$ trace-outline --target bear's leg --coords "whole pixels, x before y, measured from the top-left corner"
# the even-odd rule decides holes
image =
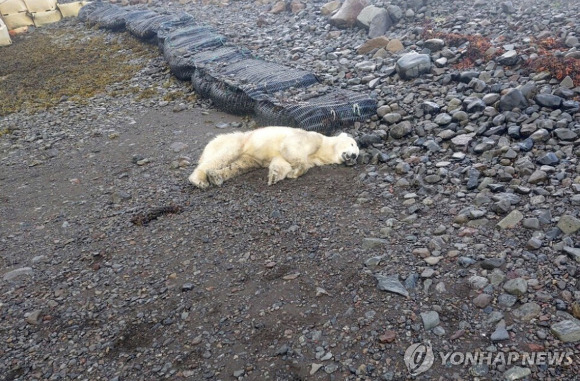
[[[239,133],[233,133],[235,134],[219,135],[206,146],[199,160],[198,165],[194,171],[189,177],[189,181],[194,185],[202,189],[208,187],[210,183],[216,184],[209,175],[209,172],[223,168],[229,165],[238,158],[242,151],[241,142],[243,138],[243,134]],[[221,185],[217,177],[216,181]]]
[[[228,165],[224,167],[216,169],[208,170],[207,175],[210,182],[215,185],[220,186],[227,180],[238,175],[251,171],[253,169],[261,167],[254,159],[248,156],[242,155],[237,159],[232,162]]]
[[[206,189],[209,185],[209,183],[207,177],[206,172],[198,168],[196,168],[193,173],[189,176],[189,180],[192,184],[201,189]]]
[[[278,156],[273,158],[269,166],[268,185],[272,185],[282,180],[287,177],[287,176],[292,170],[290,163],[289,163],[281,157]]]
[[[287,177],[290,178],[297,178],[301,176],[307,172],[312,166],[305,162],[298,162],[292,164],[292,170],[288,173]]]

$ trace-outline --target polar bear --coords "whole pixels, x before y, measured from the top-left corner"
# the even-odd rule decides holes
[[[312,167],[330,164],[339,164],[354,165],[359,154],[359,149],[355,140],[345,133],[330,138],[319,133],[290,127],[270,126],[246,132],[236,132],[219,135],[209,142],[205,148],[194,171],[189,177],[189,181],[198,188],[207,188],[210,184],[221,186],[223,182],[235,176],[260,167],[269,168],[268,184],[272,185],[286,178],[296,178],[304,174]]]

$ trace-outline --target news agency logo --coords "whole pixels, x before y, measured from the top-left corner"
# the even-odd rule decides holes
[[[404,356],[404,360],[408,370],[411,376],[416,376],[420,374],[425,372],[431,368],[434,362],[434,356],[432,347],[429,341],[425,343],[419,343],[413,344],[406,349]]]
[[[568,366],[574,364],[574,354],[571,352],[519,352],[515,351],[505,352],[492,352],[479,351],[475,352],[439,352],[442,366],[457,365],[462,365],[464,366],[485,364],[489,366],[505,365],[509,366],[514,365],[528,366],[533,365]],[[413,344],[406,349],[404,356],[404,362],[411,376],[416,376],[429,370],[433,365],[435,360],[435,356],[430,342]]]

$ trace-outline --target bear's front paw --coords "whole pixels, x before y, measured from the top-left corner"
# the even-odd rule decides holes
[[[207,175],[209,182],[217,186],[221,186],[223,183],[223,179],[221,175],[212,170],[211,171],[207,171]]]

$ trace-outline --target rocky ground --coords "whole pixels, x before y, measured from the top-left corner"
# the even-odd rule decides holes
[[[371,42],[364,24],[338,28],[330,24],[324,1],[285,5],[239,1],[217,4],[151,2],[150,8],[191,12],[263,58],[316,72],[325,84],[373,93],[380,104],[376,116],[350,129],[364,149],[358,166],[316,168],[303,177],[267,187],[265,171],[257,171],[205,192],[193,188],[186,180],[207,140],[219,132],[251,128],[254,122],[216,111],[208,101],[195,98],[188,83],[173,80],[155,46],[140,47],[130,36],[89,29],[73,19],[19,36],[0,58],[0,81],[16,89],[9,96],[23,101],[0,116],[0,340],[0,375],[6,380],[150,380],[154,379],[227,380],[402,380],[410,377],[402,358],[407,346],[429,341],[435,352],[569,352],[574,361],[569,366],[516,364],[468,365],[442,364],[438,354],[434,366],[416,379],[524,379],[573,380],[580,369],[580,218],[579,3],[574,1],[460,2],[420,1],[374,3],[393,25]],[[57,46],[85,58],[73,70],[50,58],[41,69],[18,67],[17,50],[37,41],[36,50]],[[12,79],[22,70],[39,79],[57,72],[65,76],[39,85],[59,96],[39,103]],[[119,69],[95,82],[91,91],[74,91],[77,82],[89,82],[83,74],[111,69],[87,65],[101,56],[114,56]],[[398,60],[411,50],[427,56],[433,67],[406,75]],[[85,57],[88,41],[98,41],[102,54]],[[130,77],[113,77],[121,68]],[[59,93],[57,83],[71,86]]]

